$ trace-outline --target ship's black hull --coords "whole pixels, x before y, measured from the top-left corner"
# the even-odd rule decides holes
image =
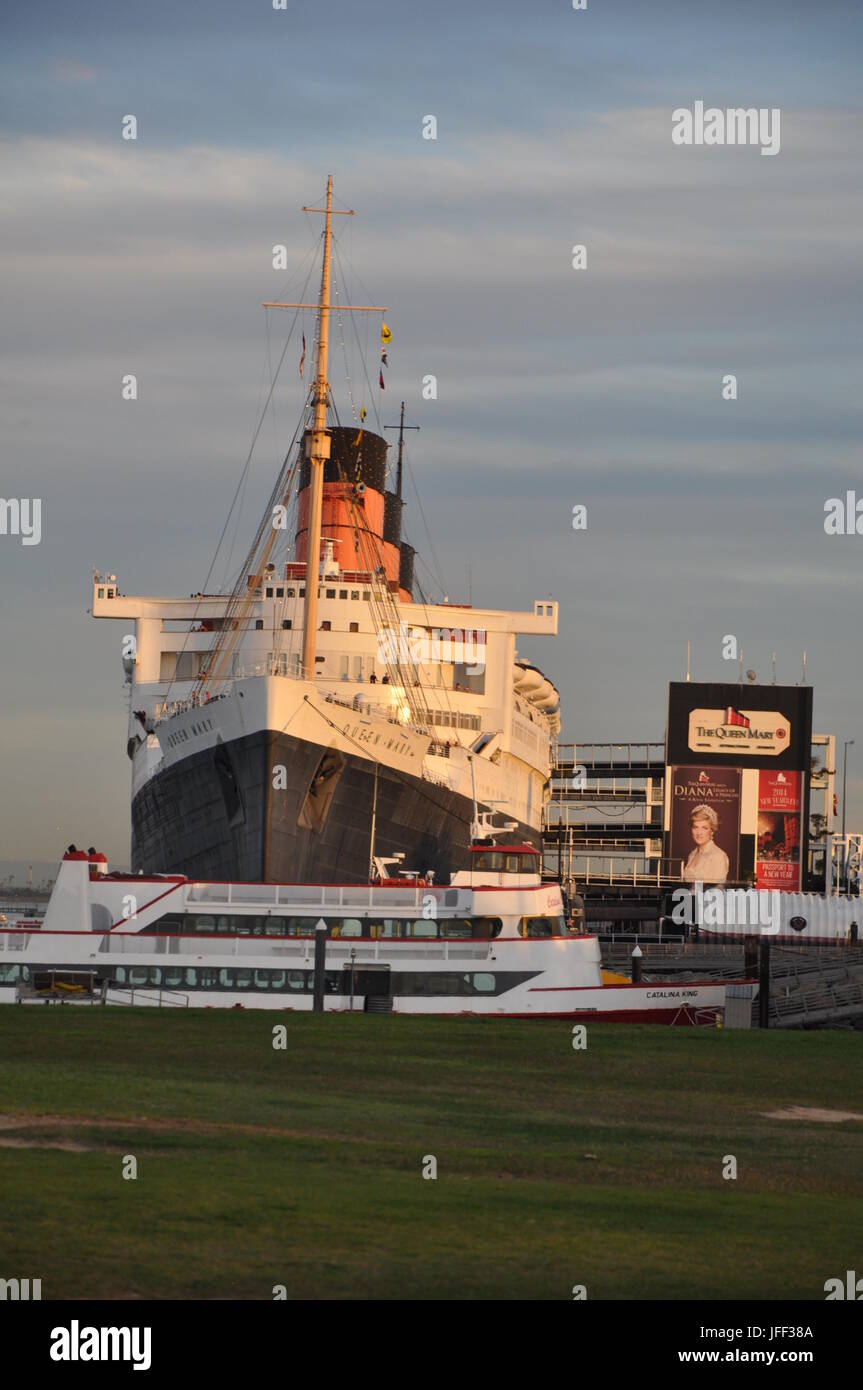
[[[132,802],[132,868],[152,873],[182,873],[194,879],[285,882],[368,882],[373,808],[375,819],[374,853],[385,858],[402,852],[404,869],[433,870],[439,882],[452,871],[469,867],[470,826],[474,814],[471,800],[445,788],[379,764],[375,778],[375,764],[351,754],[338,755],[328,783],[321,762],[328,752],[320,746],[282,733],[265,731],[194,754],[152,777]],[[540,847],[538,833],[521,824],[516,835],[523,842]],[[327,789],[316,795],[316,785]]]

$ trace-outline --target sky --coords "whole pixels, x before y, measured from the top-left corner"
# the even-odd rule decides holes
[[[355,346],[347,345],[355,396],[389,423],[403,398],[412,424],[406,529],[428,568],[418,570],[427,591],[492,607],[531,609],[537,597],[561,601],[560,637],[519,642],[561,689],[565,741],[663,739],[668,680],[683,678],[689,639],[694,680],[737,678],[722,641],[733,634],[759,679],[799,682],[805,650],[817,729],[857,743],[849,750],[848,827],[863,829],[863,657],[856,619],[863,536],[824,534],[825,502],[863,488],[860,464],[863,12],[857,3],[601,3],[576,12],[569,0],[369,3],[151,0],[145,6],[6,0],[0,16],[0,232],[3,273],[0,497],[41,499],[41,543],[0,534],[0,861],[53,861],[69,841],[99,844],[118,865],[129,863],[129,784],[120,625],[88,618],[91,567],[114,571],[123,593],[189,594],[202,586],[247,454],[269,365],[288,328],[260,304],[301,286],[320,226],[300,208],[319,203],[331,172],[338,206],[357,210],[339,229],[346,290],[386,306],[392,337],[385,397],[362,386]],[[672,143],[672,111],[695,105],[780,110],[780,149]],[[302,407],[295,362],[256,449],[237,540],[249,542]],[[332,384],[348,419],[338,344]],[[138,400],[122,400],[122,377],[137,375]],[[275,244],[286,245],[289,273],[272,269]],[[737,400],[722,399],[725,375],[737,376]],[[121,138],[126,115],[137,117],[137,140]],[[437,376],[437,400],[421,397],[426,375]],[[573,507],[587,507],[587,529],[573,530]],[[573,246],[587,247],[587,268],[573,269]],[[437,119],[437,140],[422,139],[427,115]]]

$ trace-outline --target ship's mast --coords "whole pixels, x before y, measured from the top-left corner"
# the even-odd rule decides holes
[[[314,420],[311,436],[307,443],[307,451],[310,461],[309,511],[306,559],[303,652],[303,669],[307,679],[314,679],[318,601],[318,585],[324,472],[326,462],[330,455],[330,438],[326,430],[329,315],[331,272],[332,178],[330,174],[327,185],[323,257],[318,317],[318,338],[317,369],[314,392]]]
[[[316,308],[318,312],[318,344],[316,374],[313,396],[314,413],[313,426],[305,447],[310,463],[309,509],[307,541],[303,647],[303,666],[306,679],[314,679],[323,492],[325,465],[330,456],[330,439],[326,425],[328,393],[328,343],[331,284],[331,220],[333,216],[354,216],[353,210],[332,209],[332,178],[328,177],[326,208],[303,207],[303,211],[325,214],[324,243],[320,295],[318,305],[280,302],[264,302],[264,308],[307,309]],[[339,312],[361,312],[386,313],[386,306],[338,304]]]
[[[403,467],[404,433],[405,429],[419,431],[420,427],[416,426],[406,426],[404,422],[405,414],[405,404],[402,400],[401,405],[400,422],[398,426],[386,424],[385,429],[399,429],[397,471],[397,483],[396,492],[399,502],[403,502]]]

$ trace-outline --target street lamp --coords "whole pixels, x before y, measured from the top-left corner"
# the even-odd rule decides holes
[[[847,774],[847,750],[849,746],[853,746],[855,740],[846,740],[844,744],[843,761],[843,785],[842,818],[843,856],[842,858],[843,872],[843,877],[847,878],[847,854],[846,827],[846,796]]]

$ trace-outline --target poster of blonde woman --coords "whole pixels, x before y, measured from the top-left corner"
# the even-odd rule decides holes
[[[739,849],[740,775],[739,769],[691,767],[673,768],[670,855],[685,882],[718,885],[737,881]]]

